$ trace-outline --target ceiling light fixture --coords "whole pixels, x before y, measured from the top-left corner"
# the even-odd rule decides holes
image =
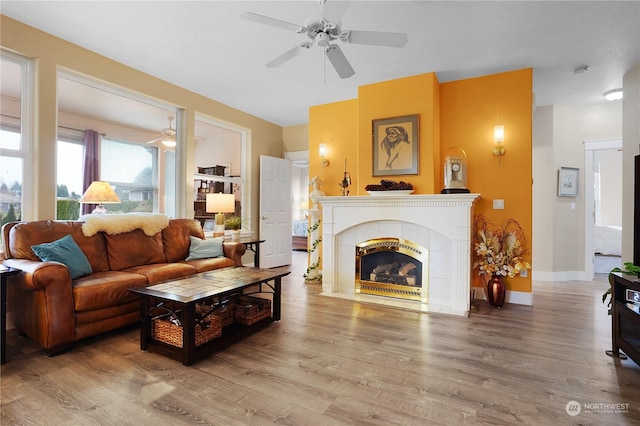
[[[165,146],[169,148],[173,148],[176,147],[177,143],[176,144],[175,135],[174,137],[170,137],[162,140],[161,143]]]
[[[575,67],[573,73],[574,71],[574,75],[578,75],[583,74],[589,71],[590,67],[587,65],[580,65],[582,66]]]
[[[622,89],[616,89],[605,92],[603,95],[607,100],[612,101],[619,100],[623,98],[623,93]]]

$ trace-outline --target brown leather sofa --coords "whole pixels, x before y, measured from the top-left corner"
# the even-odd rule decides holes
[[[114,235],[99,232],[88,238],[82,233],[82,222],[45,220],[41,221],[7,223],[2,229],[6,256],[5,265],[21,269],[21,273],[9,279],[7,290],[8,309],[12,314],[15,327],[45,348],[49,355],[68,350],[73,342],[138,322],[140,317],[139,296],[130,293],[126,289],[192,275],[197,273],[225,267],[242,266],[241,258],[246,249],[242,243],[228,242],[223,243],[224,257],[185,261],[189,254],[190,236],[205,238],[199,221],[190,219],[172,219],[167,227],[153,236],[147,236],[141,229]],[[70,234],[87,258],[93,270],[91,274],[72,280],[67,267],[59,262],[42,262],[34,253],[31,246],[59,239]]]

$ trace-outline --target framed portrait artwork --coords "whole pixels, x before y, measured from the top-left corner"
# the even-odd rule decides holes
[[[558,196],[567,197],[577,197],[578,193],[579,172],[579,168],[561,167],[558,172]]]
[[[418,174],[419,121],[419,114],[372,120],[373,176],[402,175]]]

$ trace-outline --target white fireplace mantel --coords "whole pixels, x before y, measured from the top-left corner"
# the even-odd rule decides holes
[[[473,211],[473,205],[480,194],[387,195],[379,196],[326,196],[317,198],[322,207],[322,295],[340,297],[370,303],[374,303],[426,312],[436,312],[468,316],[470,307],[471,273],[471,235]],[[421,245],[429,250],[429,296],[428,303],[355,293],[355,245],[361,242],[380,237],[404,238]]]

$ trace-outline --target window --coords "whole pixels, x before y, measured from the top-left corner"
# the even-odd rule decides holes
[[[8,222],[21,219],[22,182],[23,164],[22,158],[2,155],[0,159],[2,166],[0,170],[0,213],[2,225]],[[8,132],[2,130],[0,134],[3,144]]]
[[[158,156],[156,147],[103,138],[101,144],[101,180],[108,181],[114,188],[121,201],[121,204],[113,204],[105,206],[107,210],[117,212],[151,212],[158,211],[158,190],[157,186],[158,178]]]
[[[31,100],[31,63],[28,59],[3,51],[0,60],[0,73],[2,92],[0,110],[0,166],[0,223],[4,224],[10,221],[22,219],[30,215],[25,213],[28,207],[24,201],[29,198],[25,195],[31,191],[25,179],[25,170],[29,170],[29,160],[30,140],[28,131],[29,115]]]
[[[101,179],[109,182],[114,188],[122,203],[103,206],[110,212],[152,212],[157,204],[158,192],[156,185],[157,167],[157,148],[128,142],[103,138],[101,144]],[[57,146],[57,220],[77,220],[80,214],[79,200],[83,192],[83,168],[76,165],[84,163],[83,144],[81,140],[74,141],[70,138],[65,138],[69,140],[59,140]]]
[[[79,201],[83,192],[83,169],[77,165],[83,165],[83,143],[79,138],[75,140],[68,138],[68,140],[59,140],[57,144],[57,162],[56,167],[57,185],[57,200],[56,219],[61,220],[77,220],[80,214],[80,206]]]
[[[111,212],[160,212],[176,217],[176,157],[174,148],[168,148],[160,142],[168,126],[167,117],[180,117],[175,107],[78,74],[65,70],[58,73],[58,163],[67,160],[60,150],[69,148],[60,142],[79,143],[83,150],[84,129],[92,129],[101,133],[100,166],[100,179],[107,181],[114,187],[122,202],[118,204],[104,205]],[[82,195],[84,155],[73,167],[78,171],[78,177],[69,177],[64,166],[58,164],[58,185],[67,184],[71,197],[71,181],[76,179],[80,188],[77,192]]]

